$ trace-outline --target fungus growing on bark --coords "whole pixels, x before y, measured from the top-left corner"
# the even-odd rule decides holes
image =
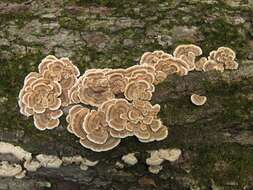
[[[156,71],[158,72],[162,72],[166,74],[166,77],[175,73],[181,76],[187,75],[190,67],[189,66],[184,60],[178,58],[172,57],[165,59],[158,61],[158,62],[155,67]],[[163,81],[158,81],[161,82]]]
[[[128,118],[127,113],[128,113],[131,106],[131,104],[127,101],[124,99],[112,99],[112,100],[105,102],[100,108],[106,115],[106,120],[108,123],[109,129],[111,136],[118,138],[123,138],[134,135],[133,134],[132,131],[127,128],[128,120]]]
[[[140,60],[140,64],[145,64],[152,65],[152,66],[156,65],[159,60],[169,58],[173,56],[171,55],[166,53],[160,50],[156,50],[158,51],[151,52],[147,52],[143,54]]]
[[[129,79],[129,82],[140,80],[143,80],[151,84],[153,84],[155,80],[155,72],[156,72],[154,67],[149,65],[137,65],[130,67],[126,69],[126,72],[125,76]]]
[[[94,110],[90,111],[86,108],[83,107],[79,105],[76,105],[70,109],[69,115],[67,120],[69,123],[68,130],[73,133],[80,138],[80,143],[85,147],[97,152],[106,151],[112,149],[117,146],[120,142],[120,140],[121,139],[112,137],[109,131],[108,122],[107,124],[105,113],[101,111],[96,111]]]
[[[6,161],[2,161],[1,163],[0,161],[0,176],[5,177],[14,177],[19,179],[24,177],[25,175],[25,171],[23,171],[22,166],[18,164],[10,164],[10,163]]]
[[[153,122],[149,125],[140,125],[142,126],[137,129],[139,129],[138,131],[136,130],[134,134],[137,136],[139,141],[141,142],[148,143],[146,142],[159,141],[164,140],[168,135],[168,128],[161,123],[160,120],[156,119],[157,120],[153,120]],[[145,136],[146,135],[142,136],[141,134],[144,134],[145,131],[145,134],[149,134]]]
[[[201,48],[197,46],[192,44],[187,44],[189,45],[181,45],[177,46],[173,53],[174,57],[181,59],[187,63],[188,65],[188,70],[190,71],[195,69],[195,61],[196,57],[201,55],[202,53],[202,52]]]
[[[216,64],[221,64],[223,65],[225,69],[236,69],[238,68],[238,64],[235,60],[236,56],[235,52],[230,48],[226,47],[220,47],[215,51],[210,52],[208,59],[212,60],[216,62],[218,63]]]
[[[179,149],[173,148],[175,149],[163,149],[155,150],[148,152],[150,153],[150,157],[146,159],[146,164],[150,167],[148,168],[151,173],[158,174],[162,168],[161,164],[166,160],[172,162],[174,162],[179,159],[179,158],[181,154],[181,150]]]
[[[157,116],[161,108],[158,104],[154,105],[150,103],[153,94],[155,90],[155,86],[165,80],[169,75],[176,74],[180,76],[187,75],[189,71],[195,70],[200,71],[206,71],[217,70],[223,72],[224,69],[235,69],[239,66],[235,59],[236,55],[232,49],[225,47],[221,47],[216,50],[211,52],[208,58],[202,57],[197,60],[197,57],[203,54],[201,48],[195,45],[190,44],[186,45],[178,45],[172,55],[161,51],[147,52],[143,54],[140,60],[140,64],[124,69],[88,69],[83,75],[79,77],[80,73],[77,67],[67,58],[57,58],[51,55],[47,56],[39,65],[39,73],[32,72],[25,78],[24,85],[20,92],[18,104],[19,104],[21,113],[26,116],[33,116],[35,125],[39,130],[52,129],[58,126],[60,122],[59,118],[67,108],[63,108],[71,104],[67,118],[68,125],[67,130],[72,133],[80,139],[80,143],[85,147],[97,152],[111,150],[119,144],[122,138],[130,136],[136,136],[140,142],[145,142],[159,141],[165,139],[168,134],[168,129]],[[193,94],[190,100],[196,105],[203,105],[206,101],[206,97]],[[81,164],[82,169],[87,169],[86,164]],[[152,168],[157,171],[160,168]]]
[[[132,100],[151,100],[152,94],[153,93],[155,89],[153,85],[144,80],[141,80],[137,81],[133,81],[127,84],[125,92],[124,94],[127,99],[131,101]]]
[[[114,95],[110,88],[108,78],[105,74],[105,71],[101,70],[94,70],[87,72],[82,76],[79,78],[77,91],[77,95],[79,98],[80,102],[84,103],[85,104],[98,107],[100,105],[104,102],[113,98],[114,98]]]
[[[196,94],[192,94],[190,100],[191,98],[191,102],[196,105],[199,106],[204,105],[207,100],[206,96],[201,96]]]
[[[114,69],[116,70],[112,70],[105,73],[105,76],[109,77],[108,78],[108,80],[109,86],[111,90],[115,95],[119,94],[124,93],[126,86],[128,82],[127,78],[125,76],[125,70],[121,69]]]
[[[135,158],[135,153],[129,153],[129,154],[122,156],[122,160],[127,164],[129,165],[133,165],[137,164],[138,161],[136,157]]]
[[[180,156],[182,152],[180,149],[173,148],[175,149],[159,149],[159,154],[160,158],[161,158],[168,161],[173,162],[179,159]]]
[[[80,169],[83,170],[87,170],[89,166],[94,166],[99,162],[97,161],[91,161],[87,159],[82,157],[83,156],[78,155],[76,156],[66,157],[62,157],[62,161],[64,165],[68,165],[73,164],[80,165]]]
[[[77,78],[80,74],[79,69],[74,65],[72,63],[68,58],[63,58],[59,59],[51,55],[50,55],[45,58],[42,61],[39,65],[39,71],[43,77],[43,78],[54,81],[59,82],[62,88],[61,99],[62,106],[67,106],[70,102],[69,96],[68,95],[69,91],[76,82]]]
[[[30,161],[25,161],[24,164],[24,168],[28,169],[26,170],[29,171],[34,172],[38,170],[41,166],[41,163],[39,161],[33,160],[28,160]]]
[[[26,151],[20,147],[19,146],[15,146],[9,143],[4,142],[0,142],[0,154],[10,154],[14,155],[17,159],[21,161],[24,160],[30,160],[32,159],[32,155],[31,153]]]
[[[63,113],[61,110],[49,111],[51,110],[47,110],[43,113],[39,114],[34,114],[34,123],[37,129],[42,130],[49,129],[53,129],[59,126],[60,122],[59,119]]]
[[[203,70],[205,72],[215,70],[222,72],[224,71],[224,67],[223,64],[219,64],[212,60],[207,60],[203,65],[202,71]]]
[[[164,160],[164,159],[160,157],[159,151],[151,151],[150,153],[150,157],[146,159],[146,164],[152,166],[154,166],[161,165]]]
[[[49,80],[50,79],[44,79],[40,74],[32,72],[25,78],[24,85],[19,94],[19,100],[20,112],[26,116],[31,116],[33,114],[35,127],[41,130],[56,128],[59,124],[59,120],[58,118],[62,115],[62,111],[58,109],[61,107],[61,101],[60,96],[62,92],[60,84],[58,82]]]
[[[40,154],[36,156],[36,159],[40,162],[41,166],[45,167],[46,168],[58,168],[62,165],[62,161],[63,160],[59,159],[59,157],[51,155]]]

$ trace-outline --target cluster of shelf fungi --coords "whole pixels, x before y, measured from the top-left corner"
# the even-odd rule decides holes
[[[68,109],[68,114],[66,117],[68,124],[68,131],[78,137],[82,146],[97,152],[110,150],[119,145],[122,139],[131,136],[137,137],[139,141],[144,143],[163,140],[168,136],[168,127],[164,125],[158,115],[160,108],[159,104],[152,105],[150,101],[155,90],[155,86],[162,82],[170,75],[175,74],[181,76],[187,75],[191,71],[207,71],[216,70],[222,72],[226,69],[237,69],[239,64],[235,61],[236,55],[232,49],[225,47],[221,47],[216,50],[210,52],[209,57],[201,57],[202,53],[201,48],[195,45],[190,44],[188,45],[179,45],[171,55],[162,51],[147,52],[143,54],[138,65],[132,66],[126,69],[92,69],[86,70],[84,74],[80,75],[79,69],[67,58],[60,58],[50,55],[43,59],[39,65],[38,72],[32,72],[27,75],[24,81],[24,85],[19,94],[19,100],[20,112],[26,116],[33,116],[35,127],[40,130],[53,129],[59,126],[60,122],[59,119],[63,114],[63,109]],[[206,97],[195,95],[191,97],[192,102],[197,105],[203,105],[206,100]]]

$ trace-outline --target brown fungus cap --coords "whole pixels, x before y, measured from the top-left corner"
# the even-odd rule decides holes
[[[61,94],[61,87],[59,83],[57,82],[48,80],[43,78],[37,73],[30,73],[25,79],[23,88],[21,90],[19,96],[19,101],[20,109],[21,113],[27,116],[28,116],[32,115],[36,113],[39,114],[44,113],[47,109],[52,111],[57,110],[60,108],[61,104],[61,100],[59,97]]]
[[[70,109],[69,115],[67,120],[69,123],[68,130],[80,138],[80,143],[85,147],[97,152],[110,150],[117,146],[120,142],[120,140],[121,139],[112,137],[109,132],[109,128],[107,123],[105,119],[105,113],[101,111],[96,111],[94,110],[90,111],[86,108],[83,107],[79,105],[76,105]]]
[[[196,57],[201,55],[202,53],[202,52],[201,48],[197,46],[192,44],[187,44],[189,45],[181,45],[177,46],[173,53],[173,55],[177,58],[179,58],[186,62],[189,66],[189,71],[194,70],[195,66],[195,61]]]
[[[159,60],[167,58],[172,57],[172,55],[166,53],[160,50],[152,52],[147,52],[142,55],[140,62],[141,66],[143,64],[151,65],[154,66]]]
[[[113,98],[114,98],[114,94],[111,90],[107,76],[105,76],[105,72],[101,70],[93,70],[87,72],[81,77],[79,78],[78,91],[78,96],[81,102],[85,104],[88,104],[92,106],[97,106],[97,107],[103,103],[104,102]]]
[[[195,63],[195,70],[198,71],[203,71],[204,64],[207,62],[207,58],[206,57],[202,57],[197,61]]]
[[[150,125],[141,124],[141,126],[140,127],[136,127],[134,131],[134,135],[138,138],[140,142],[144,142],[145,143],[155,141],[160,141],[165,139],[168,135],[168,128],[162,124],[161,120],[157,119],[154,119]]]
[[[51,110],[47,110],[43,113],[37,114],[39,113],[34,114],[33,119],[34,117],[34,124],[37,129],[42,130],[49,129],[53,129],[59,126],[60,122],[59,119],[62,115],[64,113],[60,110],[50,111]]]
[[[128,79],[132,81],[135,80],[145,80],[150,83],[152,83],[154,82],[155,74],[155,68],[153,66],[144,64],[146,65],[137,65],[130,67],[126,69],[126,73],[125,75]]]
[[[124,94],[127,99],[131,101],[132,100],[151,100],[152,94],[155,90],[154,85],[151,84],[144,80],[141,80],[137,81],[133,81],[127,84],[125,92]]]
[[[68,92],[68,96],[70,100],[70,104],[76,104],[81,102],[79,96],[79,78],[77,82]]]
[[[201,96],[196,94],[192,94],[190,100],[191,98],[191,102],[196,105],[199,106],[204,105],[207,100],[206,96]]]
[[[106,74],[105,74],[108,78],[108,80],[109,86],[114,95],[124,93],[126,86],[128,82],[128,80],[125,76],[125,71],[121,69],[117,69],[110,71],[106,72]]]
[[[108,124],[106,120],[106,116],[104,112],[100,111],[96,111],[92,110],[89,115],[85,118],[84,126],[84,130],[85,130],[87,134],[86,139],[81,139],[81,144],[84,146],[88,146],[92,144],[97,145],[89,148],[94,149],[97,151],[104,151],[112,149],[117,146],[120,142],[120,139],[111,136]]]
[[[188,74],[189,66],[184,60],[178,58],[172,57],[165,59],[157,61],[159,62],[155,65],[156,75],[156,79],[155,84],[157,84],[161,82],[166,79],[168,75],[176,74],[180,76],[183,76]]]
[[[227,69],[236,69],[238,68],[238,64],[235,60],[236,56],[235,52],[230,48],[226,47],[221,47],[214,51],[210,52],[209,56],[209,60],[212,60],[218,63],[219,64],[223,64],[224,68]]]
[[[133,72],[130,78],[129,77],[129,82],[142,80],[146,81],[150,84],[153,84],[155,81],[155,72],[151,72],[153,73],[146,71],[148,70],[142,69],[141,68],[140,70]]]
[[[127,124],[127,118],[123,116],[125,115],[129,112],[130,106],[131,106],[129,102],[124,99],[115,99],[110,105],[105,108],[106,115],[106,119],[108,123],[111,128],[117,131],[121,131],[125,130],[125,128]]]
[[[55,57],[50,55],[43,59],[39,66],[39,71],[45,79],[47,79],[59,82],[62,88],[61,101],[62,99],[62,106],[67,106],[70,102],[70,100],[68,96],[70,88],[76,83],[77,79],[77,78],[80,74],[79,69],[74,65],[72,63],[68,58],[63,58],[59,59]]]
[[[222,72],[224,71],[224,67],[223,64],[218,63],[212,60],[207,60],[203,65],[203,71],[205,72],[215,70]]]
[[[103,104],[101,109],[105,111],[106,115],[106,119],[110,128],[110,132],[111,136],[119,138],[123,138],[134,135],[133,134],[132,131],[127,129],[128,119],[127,114],[129,111],[131,105],[124,99],[114,99]]]

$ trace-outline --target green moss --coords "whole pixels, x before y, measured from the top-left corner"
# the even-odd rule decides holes
[[[237,182],[239,183],[235,186],[239,189],[249,184],[253,169],[253,161],[252,159],[253,155],[253,151],[249,150],[247,147],[243,147],[239,145],[235,144],[223,144],[215,145],[216,144],[208,146],[202,146],[198,148],[198,155],[193,163],[194,167],[191,173],[195,178],[205,183],[210,185],[210,180],[213,179],[215,184],[223,186],[229,185],[228,184],[233,181]],[[240,152],[240,154],[237,153]]]

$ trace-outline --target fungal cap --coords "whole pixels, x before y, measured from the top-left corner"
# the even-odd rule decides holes
[[[215,70],[222,72],[224,71],[224,65],[216,62],[212,60],[207,60],[203,65],[203,70],[204,72],[208,71]]]
[[[62,110],[57,110],[53,111],[47,110],[43,113],[39,114],[34,114],[33,119],[34,117],[34,124],[37,129],[42,130],[49,129],[53,129],[59,126],[60,122],[59,117],[63,114]]]
[[[12,177],[17,176],[22,173],[22,169],[21,165],[17,164],[10,164],[10,163],[6,161],[2,161],[1,163],[0,161],[0,176],[7,177]]]
[[[129,154],[122,156],[122,160],[127,164],[129,165],[133,165],[137,164],[138,161],[136,157],[135,158],[135,153],[129,153]]]
[[[152,166],[156,166],[161,164],[164,160],[165,159],[161,158],[158,151],[151,151],[150,153],[150,157],[146,159],[146,164]]]
[[[196,94],[192,94],[191,97],[191,102],[196,105],[199,106],[204,105],[207,100],[206,96],[201,96]]]
[[[159,156],[164,159],[168,161],[173,162],[177,160],[178,160],[179,156],[180,158],[181,153],[182,153],[180,149],[176,149],[177,148],[173,149],[159,149]]]
[[[86,148],[91,149],[93,151],[98,152],[107,151],[112,149],[116,147],[120,143],[121,139],[117,138],[110,138],[105,142],[107,143],[101,144],[96,144],[92,142],[86,138],[87,139],[80,139],[80,141],[81,145],[85,147]]]
[[[39,162],[40,160],[40,162],[43,167],[50,168],[59,168],[62,164],[62,160],[60,159],[56,156],[50,155],[40,154],[36,156],[36,158]]]
[[[28,160],[30,161],[26,161],[24,162],[24,166],[27,170],[28,171],[32,171],[33,172],[37,171],[37,168],[38,170],[41,166],[40,162],[33,160]]]
[[[10,154],[14,155],[17,159],[21,161],[24,160],[30,160],[32,159],[32,155],[31,153],[26,151],[20,147],[19,146],[15,146],[9,143],[4,142],[0,142],[0,154]]]
[[[154,174],[158,174],[163,168],[163,166],[159,165],[153,165],[155,166],[152,165],[148,167],[149,172]]]
[[[177,46],[173,53],[173,55],[178,58],[179,58],[183,55],[189,56],[188,55],[189,51],[190,52],[194,54],[195,56],[199,56],[203,53],[202,52],[201,48],[195,45],[191,44],[186,44],[188,45],[181,45]]]
[[[144,80],[138,80],[140,81],[135,81],[128,83],[127,87],[126,85],[126,89],[124,93],[124,94],[127,99],[131,101],[132,100],[151,100],[152,94],[155,90],[154,86],[146,81]]]

